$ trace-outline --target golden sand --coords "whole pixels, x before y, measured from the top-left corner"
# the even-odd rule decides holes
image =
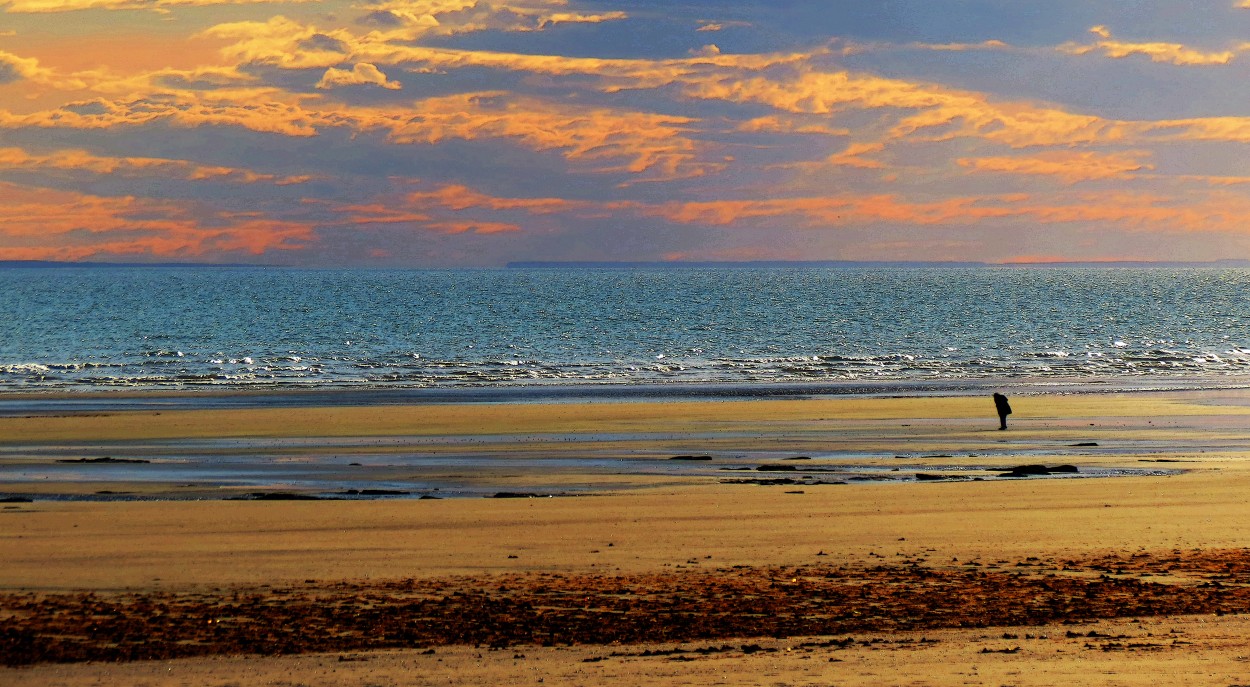
[[[611,450],[760,450],[806,452],[835,445],[888,465],[895,453],[910,456],[907,465],[971,463],[990,450],[1021,463],[1184,470],[1167,476],[895,483],[775,487],[707,479],[649,484],[642,478],[580,498],[404,500],[353,502],[47,502],[9,504],[0,514],[0,590],[170,590],[334,580],[378,580],[538,572],[597,574],[667,573],[718,566],[797,566],[820,560],[862,565],[882,556],[987,561],[1142,552],[1242,549],[1250,544],[1250,407],[1237,392],[1014,397],[1011,429],[999,433],[987,398],[830,399],[714,402],[399,406],[126,413],[0,420],[0,445],[43,445],[84,440],[242,437],[495,437],[500,451],[548,447],[543,438],[560,434],[563,445]],[[634,684],[767,682],[793,684],[1047,684],[1051,679],[1080,684],[1201,684],[1250,683],[1246,649],[1227,637],[1244,637],[1245,617],[1150,619],[1144,627],[1125,620],[1108,621],[1147,645],[1145,627],[1184,624],[1191,640],[1145,651],[1089,650],[1059,625],[1029,631],[1052,639],[1023,643],[1018,653],[977,654],[981,649],[1002,649],[1005,630],[943,631],[941,645],[899,643],[829,655],[720,653],[685,662],[639,656],[583,665],[601,649],[522,649],[480,657],[471,649],[446,649],[439,660],[388,651],[341,663],[334,657],[183,659],[166,664],[72,665],[0,670],[0,683],[90,685],[97,681],[169,684],[165,675],[191,675],[194,684],[271,684],[276,675],[294,684],[482,684],[530,684],[545,674],[549,682]],[[0,490],[21,491],[22,485],[8,482]]]

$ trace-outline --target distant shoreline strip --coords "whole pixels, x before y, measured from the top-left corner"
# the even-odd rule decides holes
[[[939,268],[1250,268],[1250,260],[1222,260],[1205,262],[1106,261],[1098,262],[1020,262],[1016,263],[896,261],[516,261],[505,264],[508,269],[693,269],[765,269],[788,268],[856,269]]]

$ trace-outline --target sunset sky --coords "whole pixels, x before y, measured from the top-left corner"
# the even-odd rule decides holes
[[[579,0],[0,0],[0,259],[234,262],[320,266],[493,266],[520,260],[977,260],[990,262],[1250,259],[1250,1],[966,0],[583,1]]]

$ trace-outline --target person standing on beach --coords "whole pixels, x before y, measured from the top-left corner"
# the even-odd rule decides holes
[[[1006,419],[1008,415],[1013,412],[1006,396],[995,391],[993,398],[1000,421],[1000,425],[999,429],[1003,430],[1007,429]]]

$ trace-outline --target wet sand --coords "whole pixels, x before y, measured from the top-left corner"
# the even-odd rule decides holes
[[[1215,623],[1189,617],[1099,622],[1059,628],[1056,635],[1048,628],[1005,628],[869,634],[837,639],[853,641],[845,646],[827,646],[827,638],[762,639],[745,642],[694,642],[622,647],[577,646],[495,649],[467,646],[415,650],[267,656],[242,660],[216,657],[110,665],[88,664],[49,665],[9,673],[22,679],[16,684],[81,685],[110,684],[130,684],[160,687],[191,684],[209,687],[264,684],[357,687],[361,685],[500,685],[505,686],[610,684],[665,687],[677,684],[714,685],[782,684],[800,686],[855,685],[1107,685],[1129,687],[1216,685],[1223,687],[1246,683],[1245,637],[1250,633],[1245,617],[1226,617]],[[1119,639],[1089,638],[1090,632]],[[1121,649],[1114,645],[1153,645]]]
[[[0,616],[6,616],[6,664],[46,652],[35,666],[0,669],[0,682],[78,685],[104,681],[158,684],[319,684],[548,683],[784,682],[788,684],[1045,684],[1057,677],[1076,684],[1250,684],[1244,642],[1249,578],[1246,525],[1250,520],[1250,408],[1241,392],[1013,397],[1012,429],[998,433],[988,398],[954,398],[371,407],[113,413],[0,419],[6,477],[24,448],[124,442],[275,438],[358,439],[360,462],[409,450],[411,441],[449,457],[475,439],[506,460],[487,478],[498,489],[591,485],[593,495],[560,498],[327,501],[34,502],[5,504],[0,513]],[[708,454],[747,465],[770,464],[873,465],[948,475],[949,481],[739,483],[720,474],[623,475],[577,469],[586,454],[652,461],[680,454]],[[1098,478],[1000,478],[985,466],[1074,464],[1078,469],[1167,468],[1168,474]],[[554,456],[536,467],[507,468],[507,455]],[[457,628],[430,623],[439,607],[469,624]],[[0,491],[38,493],[39,487],[8,479]],[[156,495],[177,485],[146,485]]]
[[[213,404],[201,410],[54,412],[0,418],[0,494],[108,498],[233,498],[271,492],[340,498],[367,489],[400,492],[407,496],[479,496],[517,490],[544,495],[610,493],[640,487],[704,485],[721,481],[825,484],[906,479],[994,477],[1006,469],[1044,457],[1060,465],[1081,463],[1080,476],[1107,470],[1146,472],[1170,469],[1165,463],[1117,459],[1129,453],[1237,449],[1225,440],[1244,409],[1237,405],[1194,405],[1192,395],[1087,396],[1027,397],[1010,433],[997,433],[980,397],[928,398],[824,398],[803,400],[522,404],[351,405],[222,409]],[[1162,435],[1148,417],[1193,419],[1182,434]],[[1062,399],[1063,414],[1047,415],[1050,399]],[[1110,431],[1116,435],[1113,443],[1088,447]],[[773,469],[768,475],[746,475],[762,466]],[[673,461],[676,456],[703,457],[703,461]]]

